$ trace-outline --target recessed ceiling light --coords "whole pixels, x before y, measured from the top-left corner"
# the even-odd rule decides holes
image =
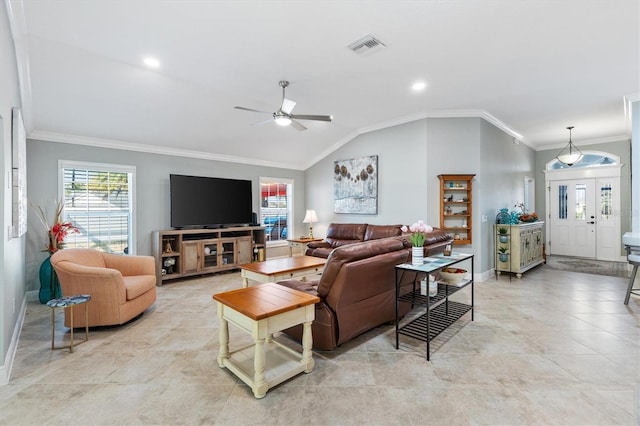
[[[160,66],[160,62],[155,58],[151,57],[145,57],[144,60],[145,65],[146,65],[151,68],[157,68]]]
[[[424,90],[426,87],[426,83],[422,81],[418,81],[420,82],[415,82],[412,86],[412,90],[418,92]]]

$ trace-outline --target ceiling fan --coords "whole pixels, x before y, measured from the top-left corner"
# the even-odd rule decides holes
[[[279,82],[279,85],[282,89],[282,103],[280,107],[277,111],[272,113],[267,111],[258,110],[239,106],[233,107],[237,109],[254,112],[271,114],[274,120],[278,125],[285,126],[291,125],[294,128],[300,131],[306,130],[307,128],[296,120],[310,120],[332,122],[332,116],[326,115],[309,115],[299,114],[295,115],[291,113],[296,104],[296,102],[285,98],[285,90],[289,83],[290,82],[284,80]],[[270,119],[264,122],[264,123],[272,121]]]

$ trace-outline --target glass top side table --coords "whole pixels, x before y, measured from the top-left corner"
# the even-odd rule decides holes
[[[396,349],[399,349],[399,335],[403,334],[426,342],[426,360],[430,361],[430,341],[468,312],[471,311],[471,320],[474,320],[474,254],[452,253],[448,257],[443,254],[433,255],[425,258],[423,265],[400,264],[395,267],[396,275]],[[420,285],[416,285],[420,275],[426,275],[427,289],[429,285],[430,274],[435,273],[445,268],[463,262],[470,265],[470,278],[454,284],[439,279],[437,285],[437,295],[421,294]],[[401,302],[409,303],[412,309],[421,307],[425,309],[425,313],[401,325],[399,312]],[[416,274],[412,291],[400,295],[401,280],[403,273],[414,270]],[[464,303],[448,299],[466,287],[470,287],[470,303]]]

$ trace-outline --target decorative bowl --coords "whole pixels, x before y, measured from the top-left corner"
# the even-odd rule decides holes
[[[444,268],[440,271],[441,278],[445,280],[451,284],[456,284],[462,281],[465,277],[468,271],[463,269],[457,268],[448,267]]]

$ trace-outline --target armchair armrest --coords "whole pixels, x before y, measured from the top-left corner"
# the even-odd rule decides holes
[[[155,259],[150,256],[134,256],[110,254],[104,253],[103,256],[106,267],[115,269],[121,272],[123,276],[148,275],[155,275]]]
[[[317,248],[332,248],[332,245],[329,243],[325,241],[319,241],[317,242],[311,242],[307,243],[307,247],[310,248],[314,249]]]

